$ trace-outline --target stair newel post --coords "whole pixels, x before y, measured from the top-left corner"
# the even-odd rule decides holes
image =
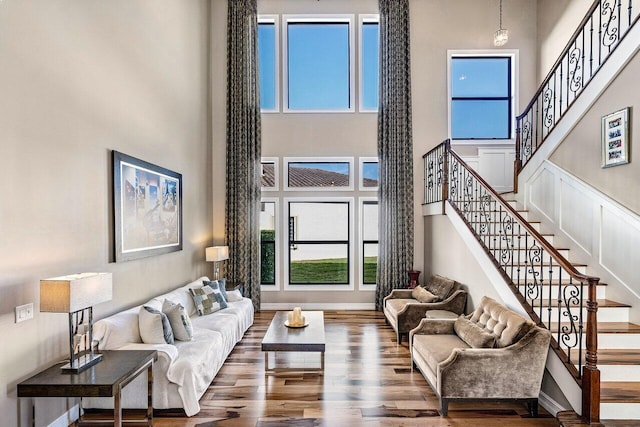
[[[596,290],[598,282],[598,278],[589,278],[588,283],[587,318],[586,343],[586,356],[582,374],[582,415],[587,421],[593,425],[599,425],[600,417],[600,372],[597,367],[597,349],[598,345],[597,340],[597,313],[598,307]]]
[[[450,140],[448,139],[444,141],[443,163],[443,169],[442,174],[443,174],[442,197],[442,214],[444,215],[446,212],[446,202],[449,196],[449,166],[450,144]]]
[[[520,171],[522,167],[521,156],[521,117],[516,117],[516,135],[515,150],[514,171],[514,175],[513,192],[516,193],[518,192],[518,176]]]

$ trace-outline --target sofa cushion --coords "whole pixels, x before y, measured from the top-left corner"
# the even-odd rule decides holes
[[[476,323],[496,336],[496,347],[501,348],[509,346],[518,341],[536,325],[530,320],[523,317],[490,298],[485,296],[470,318],[471,321]]]
[[[422,303],[429,303],[437,301],[440,298],[427,290],[417,285],[412,291],[412,297]]]
[[[193,334],[193,327],[190,318],[185,309],[181,304],[175,304],[169,300],[165,299],[162,307],[162,311],[167,317],[173,331],[175,339],[182,341],[191,341]]]
[[[386,301],[386,308],[389,313],[397,317],[397,313],[403,310],[406,305],[410,303],[418,303],[418,301],[414,299],[391,299]]]
[[[448,358],[454,348],[469,348],[470,346],[463,341],[457,336],[452,334],[432,335],[421,335],[417,334],[413,336],[413,351],[419,353],[424,359],[431,370],[436,373],[438,364]]]
[[[227,291],[227,302],[235,302],[242,301],[243,298],[241,293],[240,290],[236,289],[235,290]]]
[[[140,334],[143,342],[147,344],[174,344],[174,338],[172,329],[169,321],[166,315],[160,311],[148,306],[142,306],[139,311],[138,319],[139,323]]]
[[[450,296],[457,288],[457,284],[454,280],[448,279],[438,275],[433,275],[424,286],[424,287],[433,294],[439,297],[440,300],[444,300]]]
[[[486,330],[478,324],[462,316],[457,318],[454,324],[454,329],[459,338],[461,339],[470,346],[474,348],[490,348],[494,347],[496,340],[496,336]]]

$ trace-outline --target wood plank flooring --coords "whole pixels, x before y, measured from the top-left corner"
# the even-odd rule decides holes
[[[326,426],[330,427],[383,426],[558,426],[558,422],[540,407],[540,418],[529,418],[525,405],[512,402],[474,402],[450,403],[449,417],[441,417],[437,411],[438,402],[430,387],[419,372],[410,370],[410,356],[407,344],[397,345],[395,333],[386,325],[382,313],[373,311],[325,311],[326,339],[326,367],[324,375],[316,373],[290,373],[264,376],[264,356],[259,345],[275,312],[264,311],[256,314],[255,322],[228,358],[200,402],[202,409],[199,414],[190,418],[165,412],[155,418],[154,426],[163,427],[223,427]],[[319,367],[320,353],[277,353],[277,364],[312,367]]]

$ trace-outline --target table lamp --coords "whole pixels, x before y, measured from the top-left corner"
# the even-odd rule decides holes
[[[65,276],[40,280],[40,312],[68,313],[69,319],[69,363],[62,366],[62,370],[68,372],[80,372],[99,362],[102,358],[101,354],[94,353],[93,336],[93,305],[112,300],[112,273],[82,273]]]
[[[219,262],[229,259],[229,246],[215,246],[206,248],[206,262],[214,262],[215,280],[219,280]]]

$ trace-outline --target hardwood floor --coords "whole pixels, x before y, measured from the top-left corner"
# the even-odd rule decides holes
[[[275,312],[264,311],[256,314],[255,322],[229,357],[200,402],[202,409],[198,415],[190,418],[165,413],[155,418],[154,426],[199,427],[248,426],[255,427],[292,426],[329,426],[557,426],[558,422],[541,407],[539,419],[528,418],[526,406],[516,403],[492,402],[479,402],[451,403],[448,417],[442,417],[437,413],[438,402],[430,387],[419,372],[410,370],[410,357],[407,344],[397,345],[395,335],[390,327],[386,326],[382,314],[374,311],[325,311],[326,339],[326,366],[324,376],[317,373],[290,373],[264,376],[264,356],[259,345]],[[318,367],[320,362],[319,353],[277,353],[277,363],[298,366]]]

